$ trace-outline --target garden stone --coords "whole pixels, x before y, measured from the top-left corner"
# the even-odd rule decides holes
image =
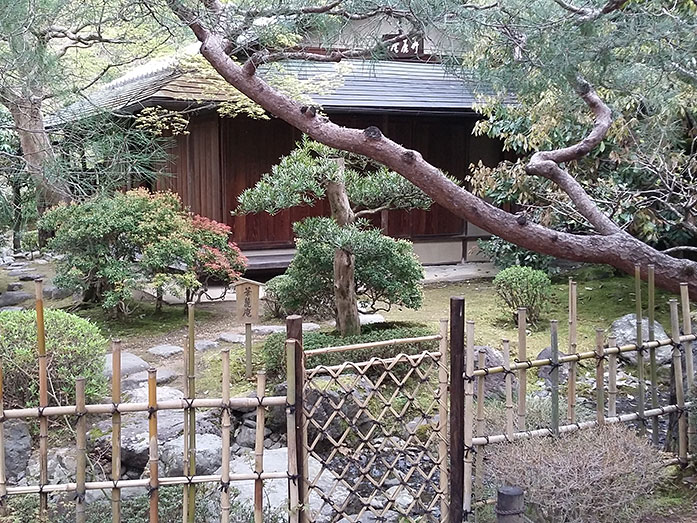
[[[26,274],[23,274],[19,276],[19,280],[22,281],[33,281],[44,278],[44,275],[43,275],[36,273],[30,273]]]
[[[121,352],[121,377],[136,373],[140,371],[146,370],[151,366],[141,358],[134,354],[127,352]],[[112,354],[110,353],[105,355],[105,361],[103,375],[108,378],[111,378],[113,373],[112,362]]]
[[[75,447],[68,447],[64,448],[49,448],[47,458],[47,475],[49,484],[56,484],[74,481],[77,464],[77,451]],[[27,477],[34,479],[38,478],[40,473],[39,464],[39,452],[38,449],[31,453],[27,470]]]
[[[184,349],[180,346],[171,345],[167,344],[162,344],[149,348],[147,352],[154,355],[162,357],[169,357],[175,354],[182,353]]]
[[[22,291],[9,291],[0,295],[0,307],[13,306],[17,305],[26,300],[27,300],[33,297],[30,294]]]
[[[538,377],[543,379],[547,388],[551,388],[551,366],[543,366],[538,368]],[[559,384],[564,383],[568,378],[568,365],[562,365],[558,368],[559,372]],[[544,359],[551,359],[551,348],[547,347],[540,352],[535,359],[537,360]],[[559,358],[567,355],[559,350]]]
[[[286,327],[279,325],[259,325],[253,327],[252,331],[254,335],[265,336],[276,333],[286,333]]]
[[[478,352],[482,350],[485,354],[485,367],[490,368],[504,365],[504,361],[502,352],[494,348],[487,346],[474,346],[475,352],[474,367],[479,369],[478,362]],[[486,376],[485,381],[485,396],[489,397],[492,393],[501,397],[505,396],[505,373],[498,373]],[[512,384],[514,390],[516,385],[516,379],[513,375]],[[477,394],[475,386],[475,396]]]
[[[217,341],[220,342],[236,344],[244,344],[247,337],[243,334],[240,334],[228,332],[227,333],[223,333],[218,337]]]
[[[9,306],[7,307],[0,307],[0,311],[21,311],[25,310],[25,308],[21,306]]]
[[[219,343],[213,340],[195,340],[195,346],[196,350],[200,351],[204,351],[214,349],[218,347]]]
[[[207,434],[197,434],[196,439],[196,473],[202,475],[213,474],[220,466],[222,455],[222,441],[219,435]],[[171,476],[179,476],[183,474],[184,439],[182,435],[169,441],[162,446],[159,459],[163,467],[163,474]]]
[[[22,276],[30,270],[27,268],[19,268],[17,269],[12,269],[8,272],[8,276],[13,277],[18,277]]]
[[[126,376],[122,383],[122,390],[126,391],[134,389],[140,386],[148,381],[148,371],[140,371]],[[167,384],[176,379],[180,374],[171,369],[163,368],[165,369],[158,369],[156,379],[156,383],[159,385]]]
[[[28,464],[32,448],[31,443],[31,437],[26,423],[20,420],[9,420],[4,423],[5,431],[5,460],[7,477],[15,481],[23,477]]]
[[[311,332],[320,330],[320,325],[316,323],[310,322],[305,322],[303,323],[302,324],[302,328],[303,332]]]
[[[404,510],[408,508],[414,502],[414,498],[408,491],[405,487],[399,485],[389,488],[386,493],[388,499],[393,499],[396,506]]]
[[[250,427],[244,423],[239,429],[235,441],[240,447],[254,448],[256,439],[256,428]]]
[[[615,337],[617,344],[621,346],[636,343],[636,314],[628,314],[614,321],[610,327],[608,337]],[[672,347],[669,345],[656,348],[657,361],[661,364],[669,364],[672,356]],[[659,340],[669,338],[661,324],[656,321],[654,325],[655,339]],[[636,352],[625,352],[620,355],[620,358],[633,364],[636,364]],[[648,318],[644,317],[642,320],[642,339],[644,342],[648,341]],[[649,355],[645,353],[645,359]]]
[[[7,284],[7,291],[21,291],[23,288],[23,284],[19,282],[13,282]]]
[[[44,298],[50,298],[48,299],[58,300],[66,298],[72,296],[72,291],[65,289],[60,288],[54,285],[49,285],[44,287],[43,292]]]
[[[49,263],[47,260],[43,259],[37,259],[33,262],[38,265],[45,265]]]

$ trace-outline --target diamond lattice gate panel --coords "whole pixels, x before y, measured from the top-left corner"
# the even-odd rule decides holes
[[[423,338],[432,343],[440,339],[440,350],[408,355],[403,354],[387,359],[374,358],[361,363],[348,362],[338,365],[321,365],[307,369],[303,392],[307,458],[306,473],[308,489],[307,497],[308,519],[315,522],[345,522],[417,520],[427,522],[445,521],[447,509],[447,429],[441,422],[447,422],[447,359],[444,340],[437,336]]]

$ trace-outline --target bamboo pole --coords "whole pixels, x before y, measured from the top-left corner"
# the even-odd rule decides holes
[[[610,354],[608,357],[608,417],[612,417],[616,416],[617,387],[617,354]],[[616,345],[616,340],[613,336],[608,339],[608,346],[612,347]]]
[[[683,324],[683,332],[686,336],[692,334],[692,326],[690,308],[690,303],[688,287],[687,283],[680,283],[681,299],[681,304]],[[686,363],[686,373],[687,395],[691,399],[694,392],[694,365],[692,347],[692,343],[688,341],[684,345],[684,351]],[[688,419],[688,447],[690,451],[694,451],[697,441],[697,426]]]
[[[503,350],[503,357],[504,367],[508,370],[505,374],[505,390],[506,428],[506,434],[512,437],[514,430],[514,416],[513,393],[512,381],[513,377],[510,368],[510,343],[508,339],[502,340]]]
[[[119,411],[114,409],[111,419],[112,425],[111,444],[112,442],[111,477],[114,481],[121,478],[121,415]],[[114,405],[118,405],[121,400],[121,340],[114,340],[112,343],[112,396],[111,398]],[[121,523],[121,492],[119,488],[111,488],[112,523]]]
[[[299,496],[298,517],[301,523],[309,522],[309,483],[307,429],[304,410],[304,388],[306,379],[305,372],[305,356],[303,346],[302,317],[298,315],[291,315],[286,318],[286,338],[296,341],[294,374],[295,392],[295,427],[297,462],[298,473],[297,478]]]
[[[39,374],[39,410],[41,411],[48,406],[48,390],[47,383],[48,379],[45,337],[45,329],[43,299],[43,279],[35,279],[37,335]],[[48,418],[40,413],[39,420],[39,455],[40,485],[46,485],[48,482],[48,474],[47,470],[48,460],[48,450],[47,446],[48,430]],[[40,492],[39,520],[44,521],[48,516],[48,494],[44,492]]]
[[[551,389],[551,422],[552,432],[554,436],[559,436],[559,361],[558,338],[558,324],[557,320],[550,321],[551,335],[551,364],[552,368],[550,373]]]
[[[449,323],[447,319],[440,319],[440,333],[439,348],[440,356],[438,366],[438,373],[439,387],[438,398],[439,421],[438,426],[439,440],[438,450],[439,462],[440,511],[441,509],[440,521],[448,521],[448,485],[449,481],[448,474],[448,427],[447,423],[448,411],[448,371],[447,367],[448,361],[448,341],[447,336]]]
[[[679,344],[675,343],[673,349],[673,360],[676,394],[676,402],[678,409],[678,457],[682,467],[687,466],[687,414],[685,411],[685,404],[683,382],[682,364]],[[669,302],[671,321],[671,333],[674,339],[678,340],[680,336],[680,332],[678,310],[678,304],[676,299],[670,299]]]
[[[264,443],[265,419],[265,408],[259,404],[256,413],[255,464],[255,473],[260,475],[263,471]],[[263,480],[259,479],[255,480],[254,499],[254,515],[255,523],[263,523]],[[266,381],[266,374],[264,370],[257,372],[257,398],[263,398],[265,395]]]
[[[77,414],[78,418],[76,428],[77,455],[76,478],[76,523],[84,523],[86,520],[85,491],[86,475],[86,415],[85,406],[86,402],[85,395],[85,377],[78,377],[76,381],[76,398]]]
[[[3,362],[2,358],[0,356],[0,506],[4,505],[5,496],[7,495],[6,482],[6,472],[5,449],[5,428],[4,423],[5,419],[4,412],[4,385]]]
[[[230,495],[229,491],[230,475],[230,442],[231,422],[230,409],[225,407],[222,411],[221,431],[222,441],[221,487],[221,523],[230,523]],[[226,348],[221,351],[222,367],[222,398],[224,403],[229,403],[230,395],[230,359],[229,348]]]
[[[188,302],[188,329],[186,357],[186,385],[185,395],[190,401],[194,399],[196,394],[195,389],[195,310],[193,302]],[[185,475],[193,477],[196,473],[196,415],[194,407],[188,407],[185,412],[184,439],[185,443],[184,448],[185,455],[184,470]],[[185,488],[183,508],[184,523],[194,523],[196,488],[194,484],[190,484]]]
[[[465,411],[464,350],[464,297],[450,297],[450,304],[450,461],[450,484],[449,488],[450,500],[449,514],[451,523],[461,523],[465,517],[464,508],[464,490],[465,480],[463,463],[465,458],[464,425]]]
[[[251,380],[252,376],[252,324],[248,322],[245,325],[245,373],[246,379]]]
[[[150,476],[149,481],[149,523],[158,523],[159,483],[158,460],[158,436],[157,413],[157,386],[156,379],[157,370],[152,367],[148,369],[148,393],[149,415],[149,472]]]
[[[570,278],[569,283],[569,354],[575,354],[577,351],[577,283]],[[569,367],[567,393],[567,418],[570,423],[574,423],[576,419],[576,392],[577,366],[575,362],[570,362]]]
[[[286,340],[287,390],[286,420],[287,434],[288,474],[290,478],[289,485],[289,523],[299,523],[299,518],[298,466],[296,445],[295,408],[296,401],[295,380],[295,354],[297,341],[293,340]]]
[[[637,366],[637,380],[638,384],[637,391],[637,411],[642,420],[644,416],[645,406],[645,375],[643,350],[637,350],[636,356]],[[636,328],[636,342],[638,346],[642,346],[643,342],[642,321],[643,323],[642,312],[641,277],[641,269],[640,265],[635,265]],[[640,435],[646,435],[646,427],[643,422],[639,428]]]
[[[525,430],[526,392],[527,378],[525,369],[518,369],[518,430]],[[518,360],[523,361],[527,360],[526,338],[526,308],[518,308]]]
[[[604,405],[604,350],[603,344],[604,340],[604,330],[600,328],[596,328],[596,352],[597,356],[596,369],[596,418],[599,426],[604,425],[605,416],[604,413],[605,406]]]
[[[648,267],[648,338],[650,342],[655,340],[655,266],[651,263]],[[657,376],[657,369],[656,348],[652,346],[649,350],[650,372],[650,397],[652,410],[658,407]],[[652,441],[655,446],[659,446],[659,420],[655,416],[652,420]]]
[[[465,389],[464,394],[465,398],[464,413],[464,503],[464,517],[465,521],[471,520],[470,516],[472,513],[472,481],[473,455],[475,450],[472,444],[473,438],[473,431],[474,411],[473,406],[474,384],[473,374],[474,370],[474,322],[470,320],[466,322],[466,344],[465,367]]]
[[[477,378],[477,400],[476,423],[476,436],[483,436],[485,432],[484,403],[485,393],[485,376],[481,376]],[[482,497],[484,447],[479,447],[475,456],[475,484],[474,489],[475,497]],[[478,351],[478,369],[486,368],[486,353],[483,348]],[[479,519],[475,515],[475,520]]]

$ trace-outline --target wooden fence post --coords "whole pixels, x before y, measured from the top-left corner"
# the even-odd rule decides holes
[[[463,509],[464,475],[464,405],[464,310],[465,302],[464,297],[451,297],[450,302],[450,489],[450,503],[449,514],[451,523],[462,523],[464,515]]]
[[[440,333],[439,348],[440,356],[438,369],[439,391],[439,421],[438,425],[439,435],[439,443],[438,447],[439,457],[439,484],[441,497],[440,506],[441,512],[439,521],[444,522],[448,521],[448,509],[449,505],[448,498],[448,403],[448,319],[440,319]]]
[[[604,329],[596,328],[596,412],[596,417],[598,426],[604,425],[605,421],[604,408],[605,410],[604,401]]]
[[[647,266],[648,272],[648,341],[655,341],[655,266],[651,264]],[[657,375],[656,347],[652,347],[649,351],[650,377],[650,396],[652,409],[658,408]],[[652,419],[652,441],[655,446],[659,446],[659,418],[654,416]]]
[[[551,389],[551,425],[553,436],[559,436],[559,361],[558,338],[558,321],[553,319],[550,323],[551,333],[551,369],[550,373]]]
[[[635,265],[635,287],[636,309],[636,343],[638,348],[636,352],[637,366],[637,379],[638,383],[637,390],[637,409],[640,419],[644,420],[645,404],[645,378],[642,323],[643,322],[642,311],[641,280],[641,269],[640,265]],[[646,434],[646,425],[642,422],[639,429],[640,434]]]
[[[687,414],[685,407],[681,352],[680,351],[680,332],[678,310],[678,304],[676,299],[670,299],[669,302],[671,321],[671,335],[673,342],[673,369],[675,382],[676,396],[676,402],[678,409],[678,457],[681,467],[687,466]]]
[[[222,446],[221,481],[221,523],[230,523],[230,494],[229,490],[230,478],[230,437],[231,427],[230,404],[230,352],[228,347],[221,351],[222,369],[222,401],[223,407],[221,424]]]
[[[297,450],[296,423],[295,409],[297,404],[295,382],[296,370],[295,366],[296,360],[297,341],[292,339],[288,339],[285,344],[286,352],[287,376],[287,398],[286,415],[287,437],[288,467],[288,472],[290,477],[289,484],[289,523],[298,523],[300,510],[299,505],[300,500],[299,489],[298,458],[299,454]]]
[[[35,284],[37,335],[39,374],[39,404],[40,414],[44,408],[48,406],[48,400],[47,379],[48,381],[45,336],[45,329],[43,299],[43,279],[36,279]],[[39,453],[40,485],[46,485],[48,482],[48,474],[47,470],[48,460],[48,450],[47,446],[48,430],[48,418],[42,415],[39,416]],[[48,518],[48,493],[41,491],[40,496],[39,518],[42,522]]]
[[[149,427],[149,472],[150,476],[149,489],[149,523],[157,523],[159,518],[158,510],[159,500],[159,482],[158,461],[159,457],[158,440],[157,409],[157,384],[156,379],[157,370],[152,367],[148,369],[148,405]]]
[[[305,379],[303,345],[302,317],[298,315],[291,315],[286,318],[286,339],[295,341],[295,374],[293,378],[295,387],[295,432],[296,440],[295,444],[297,456],[297,481],[299,497],[298,515],[300,523],[309,521],[308,492],[307,447],[306,442],[307,438],[304,414],[304,385]]]
[[[477,400],[476,423],[476,436],[483,436],[485,432],[484,401],[485,401],[485,376],[479,376],[477,379]],[[483,462],[485,446],[480,446],[477,450],[475,457],[475,484],[474,488],[475,498],[482,495],[483,476],[484,474],[483,467]],[[486,350],[481,348],[478,352],[478,369],[482,369],[486,368]]]
[[[522,368],[518,370],[518,431],[525,431],[526,392],[527,387],[526,376],[526,369]],[[526,338],[526,308],[518,308],[518,360],[523,361],[527,360]]]
[[[112,423],[112,428],[111,441],[112,445],[111,476],[112,481],[118,481],[121,477],[121,413],[116,409],[113,410],[111,419]],[[112,345],[112,401],[113,405],[118,405],[121,400],[121,340],[113,340]],[[121,488],[111,488],[112,523],[121,523]]]
[[[4,507],[5,503],[5,497],[7,493],[6,486],[6,473],[5,450],[5,428],[4,423],[5,419],[4,410],[4,392],[3,388],[4,384],[3,361],[0,356],[0,508]]]
[[[86,520],[85,491],[86,477],[86,418],[85,377],[78,377],[75,384],[76,398],[76,413],[78,418],[76,428],[76,441],[77,445],[76,468],[76,493],[75,497],[76,505],[76,523],[84,523]]]
[[[497,496],[497,502],[495,511],[497,515],[497,523],[524,523],[524,493],[522,488],[514,486],[503,486],[498,489]]]

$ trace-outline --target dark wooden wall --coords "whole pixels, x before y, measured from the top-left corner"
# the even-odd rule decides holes
[[[190,135],[177,137],[170,169],[172,176],[158,183],[158,188],[176,190],[192,211],[229,224],[233,229],[233,239],[245,249],[292,246],[292,223],[308,216],[328,214],[328,207],[324,201],[312,207],[293,208],[271,216],[264,214],[233,216],[229,213],[236,207],[237,197],[245,188],[253,186],[301,137],[300,132],[279,119],[255,120],[243,117],[220,119],[215,112],[194,116],[189,127]],[[476,119],[472,116],[428,116],[345,114],[332,114],[332,120],[341,125],[362,128],[371,125],[377,125],[385,135],[407,147],[420,151],[425,159],[450,174],[461,179],[466,175],[468,166],[481,160],[493,166],[503,158],[500,145],[493,140],[471,137],[471,131]],[[466,229],[464,221],[435,204],[429,211],[392,211],[388,213],[388,232],[391,236],[418,239],[456,237],[464,235]]]

